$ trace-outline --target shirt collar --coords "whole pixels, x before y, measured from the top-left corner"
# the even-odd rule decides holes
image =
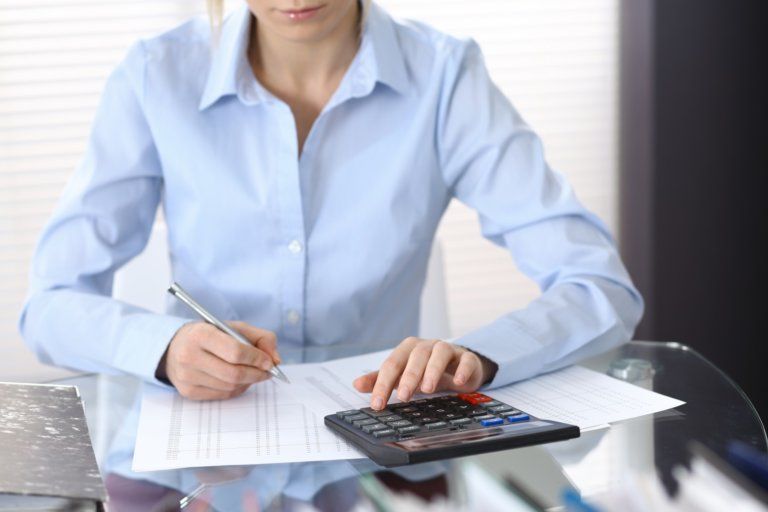
[[[254,78],[247,57],[247,52],[252,16],[246,4],[234,12],[224,21],[219,40],[212,54],[212,59],[205,86],[199,105],[200,110],[206,109],[224,96],[234,95],[253,103],[258,103],[269,95]],[[379,81],[400,93],[404,93],[408,84],[408,76],[401,48],[395,32],[394,22],[382,8],[372,2],[365,17],[360,49],[350,68],[350,73],[355,74],[355,90],[352,95],[358,96],[370,93]]]

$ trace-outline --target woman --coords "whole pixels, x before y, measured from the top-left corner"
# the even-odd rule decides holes
[[[379,371],[358,378],[354,385],[371,394],[371,406],[380,410],[396,388],[399,399],[408,400],[416,391],[473,390],[483,385],[501,385],[558,367],[629,340],[643,307],[603,225],[580,205],[566,181],[546,165],[540,141],[490,80],[475,43],[454,39],[421,24],[396,22],[375,4],[362,5],[356,0],[249,0],[216,31],[198,20],[135,45],[107,83],[86,154],[41,239],[33,265],[31,292],[19,324],[26,340],[44,361],[85,370],[126,372],[150,381],[170,383],[190,399],[228,398],[269,377],[266,370],[281,360],[277,348],[353,343],[372,347],[377,340],[401,340]],[[544,294],[528,306],[451,342],[415,338],[420,294],[433,235],[447,204],[453,196],[477,210],[485,237],[510,250],[520,268],[542,286]],[[183,306],[172,303],[164,316],[110,299],[113,272],[145,246],[159,204],[168,226],[174,278],[218,316],[230,319],[254,345],[246,348],[205,323],[190,321]]]

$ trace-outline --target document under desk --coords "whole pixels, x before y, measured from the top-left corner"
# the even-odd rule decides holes
[[[762,425],[750,403],[733,383],[700,355],[680,344],[633,342],[598,358],[583,362],[584,366],[603,373],[629,359],[646,362],[653,372],[626,376],[639,379],[636,384],[687,402],[676,409],[613,424],[609,427],[583,431],[580,438],[547,445],[512,450],[408,467],[388,478],[381,468],[364,459],[216,468],[196,468],[134,473],[131,469],[141,387],[131,379],[97,376],[88,376],[64,381],[79,386],[85,398],[97,453],[111,499],[116,500],[178,500],[193,492],[209,501],[215,510],[238,510],[257,497],[265,510],[283,510],[302,503],[329,510],[347,510],[366,493],[364,482],[375,471],[390,485],[420,492],[445,485],[455,495],[456,475],[469,465],[485,468],[502,479],[510,478],[547,506],[560,504],[560,493],[565,486],[574,485],[585,497],[607,491],[618,485],[622,474],[629,471],[651,471],[671,486],[671,467],[687,461],[687,441],[696,440],[722,455],[729,440],[737,439],[766,452],[768,445]],[[351,355],[355,347],[338,348],[337,357]],[[335,356],[325,349],[321,359]]]

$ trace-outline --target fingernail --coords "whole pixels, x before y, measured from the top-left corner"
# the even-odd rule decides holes
[[[407,401],[410,395],[410,392],[409,388],[401,386],[398,391],[398,398],[402,401]]]
[[[466,381],[466,377],[463,373],[459,373],[455,376],[455,380],[457,384],[464,384]]]
[[[380,397],[374,397],[372,401],[372,408],[376,410],[378,410],[382,409],[384,405],[384,400]]]
[[[431,393],[433,389],[433,384],[431,380],[424,380],[422,383],[422,390],[426,393]]]

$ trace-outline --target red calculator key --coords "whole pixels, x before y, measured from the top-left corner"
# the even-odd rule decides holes
[[[471,404],[476,405],[482,403],[488,402],[493,400],[492,398],[485,395],[481,393],[465,393],[457,395],[460,399]]]

